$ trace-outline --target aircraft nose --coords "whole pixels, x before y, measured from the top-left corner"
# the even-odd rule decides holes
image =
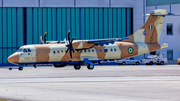
[[[9,56],[7,60],[11,63],[18,63],[19,61],[19,54],[13,54]]]

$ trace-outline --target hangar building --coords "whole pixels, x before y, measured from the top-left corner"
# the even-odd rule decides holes
[[[128,36],[134,32],[144,24],[147,18],[141,15],[148,13],[157,8],[161,8],[166,9],[171,12],[178,13],[178,10],[174,9],[180,7],[180,0],[169,2],[169,0],[156,0],[0,0],[0,37],[0,65],[10,65],[7,61],[7,57],[18,49],[20,46],[28,44],[40,44],[40,38],[47,30],[47,40],[64,40],[64,38],[67,38],[67,34],[68,30],[71,30],[71,37],[76,36],[76,39],[93,39],[114,38],[118,37],[120,38]],[[169,16],[165,21],[162,32],[162,37],[164,37],[160,39],[160,42],[169,44],[169,47],[161,51],[167,52],[169,56],[173,57],[168,59],[176,60],[180,56],[180,52],[175,45],[171,46],[174,42],[177,43],[180,37],[179,30],[179,25],[178,20],[173,19]],[[172,35],[166,34],[166,27],[172,28]],[[142,55],[137,58],[141,58],[145,55]],[[153,52],[150,54],[154,54],[157,52]],[[174,25],[178,23],[178,26]],[[164,40],[165,37],[168,40]]]
[[[40,44],[40,38],[46,31],[48,32],[47,36],[47,40],[64,40],[64,38],[67,38],[67,34],[68,30],[71,30],[71,37],[77,36],[76,40],[77,39],[96,39],[109,38],[124,37],[128,36],[136,30],[142,25],[144,20],[142,14],[146,11],[142,9],[145,5],[145,0],[128,0],[124,1],[118,0],[0,0],[0,32],[1,30],[0,37],[0,65],[10,65],[7,61],[7,57],[18,49],[20,46],[28,44]]]

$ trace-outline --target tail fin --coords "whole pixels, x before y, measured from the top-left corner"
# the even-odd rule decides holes
[[[159,39],[160,37],[163,24],[165,15],[166,15],[166,10],[162,9],[159,9],[152,11],[147,20],[145,24],[133,34],[130,36],[126,38],[130,38],[128,40],[124,40],[124,41],[133,42],[138,42],[153,43],[158,43],[159,41]]]

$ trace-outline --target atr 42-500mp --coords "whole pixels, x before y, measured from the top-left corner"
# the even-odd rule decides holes
[[[23,67],[29,65],[34,65],[35,68],[37,64],[53,64],[55,68],[56,67],[63,67],[67,65],[73,65],[74,69],[78,70],[82,67],[80,66],[85,64],[90,71],[94,68],[94,64],[107,59],[120,59],[127,58],[135,56],[146,53],[164,48],[165,48],[169,45],[165,44],[160,44],[158,43],[160,38],[162,28],[164,20],[165,15],[170,15],[173,13],[166,13],[166,10],[160,9],[151,12],[148,19],[144,25],[133,34],[126,38],[116,38],[106,39],[84,40],[73,40],[77,37],[70,39],[70,30],[68,33],[68,41],[49,41],[51,42],[46,41],[46,32],[44,37],[44,41],[43,41],[41,36],[41,43],[43,44],[29,45],[25,45],[19,48],[15,53],[8,57],[8,61],[19,66],[19,70],[23,70]]]

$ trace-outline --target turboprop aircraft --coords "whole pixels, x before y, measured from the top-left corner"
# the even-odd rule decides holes
[[[73,65],[74,69],[78,70],[82,67],[80,66],[85,64],[90,71],[94,68],[94,63],[97,63],[106,59],[122,59],[132,57],[146,53],[164,48],[165,48],[169,45],[165,44],[160,44],[158,43],[160,38],[162,28],[164,20],[165,15],[171,15],[171,13],[166,13],[166,10],[160,9],[151,12],[145,24],[133,34],[126,38],[114,38],[106,39],[84,40],[73,40],[77,37],[70,39],[70,30],[68,33],[68,41],[59,41],[52,45],[50,41],[48,45],[46,42],[46,38],[42,43],[42,44],[25,45],[19,48],[15,53],[8,57],[8,61],[19,66],[19,70],[23,70],[23,67],[29,65],[34,65],[35,68],[37,64],[53,64],[55,68],[56,67],[63,67],[67,65]]]

